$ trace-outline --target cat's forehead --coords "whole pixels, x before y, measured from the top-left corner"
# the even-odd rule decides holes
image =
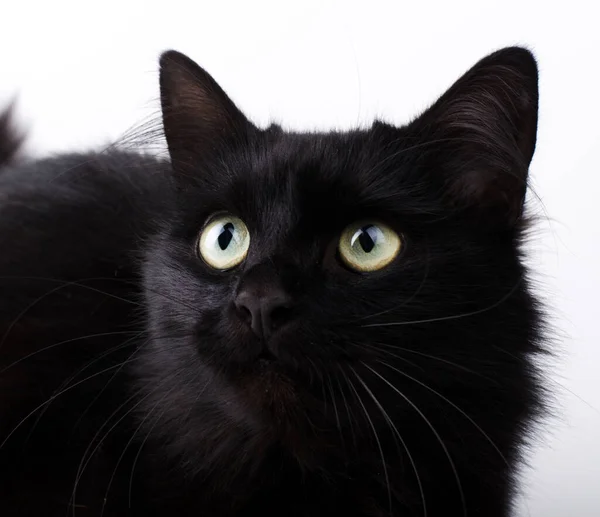
[[[287,206],[300,208],[308,206],[315,209],[324,204],[328,206],[357,206],[376,203],[377,198],[389,196],[400,185],[404,167],[402,161],[388,159],[396,147],[378,137],[371,131],[340,132],[307,134],[281,133],[265,136],[246,156],[246,166],[239,169],[234,181],[249,198],[267,203],[283,203]]]
[[[314,134],[274,133],[265,132],[251,145],[243,149],[228,162],[223,187],[218,194],[219,202],[214,209],[230,211],[245,220],[251,229],[267,236],[270,244],[285,241],[288,236],[334,234],[347,225],[363,217],[394,216],[393,210],[401,210],[414,200],[403,200],[407,191],[402,185],[403,163],[389,158],[396,148],[369,130],[343,133]]]

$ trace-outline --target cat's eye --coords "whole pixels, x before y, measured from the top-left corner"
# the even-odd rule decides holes
[[[210,266],[216,269],[223,270],[228,270],[240,264],[246,258],[250,243],[250,236],[247,228],[244,222],[237,217],[227,214],[218,214],[212,218],[204,228],[200,236],[198,243],[198,251],[203,260]]]
[[[379,222],[362,221],[350,225],[342,232],[338,247],[340,258],[347,267],[360,272],[370,272],[382,269],[391,263],[399,254],[402,244],[401,237],[391,227]]]

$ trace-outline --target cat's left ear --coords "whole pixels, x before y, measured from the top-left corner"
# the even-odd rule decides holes
[[[209,74],[185,55],[172,50],[162,53],[160,60],[160,86],[163,126],[174,170],[177,171],[198,163],[245,139],[254,127],[236,106],[223,90]]]
[[[528,50],[518,47],[510,47],[498,51],[482,59],[468,71],[429,109],[410,125],[423,143],[420,148],[422,163],[432,176],[443,181],[441,189],[454,204],[473,209],[489,221],[494,220],[503,224],[513,225],[520,217],[526,192],[528,169],[535,150],[538,112],[538,77],[536,61]]]

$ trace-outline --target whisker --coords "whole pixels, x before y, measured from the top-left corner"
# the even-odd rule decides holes
[[[80,374],[94,364],[111,354],[115,352],[131,346],[130,343],[144,333],[139,331],[137,334],[123,343],[107,350],[87,363],[81,368],[67,379],[55,390],[55,394],[64,388]],[[74,426],[75,429],[79,423],[87,412],[99,398],[113,380],[119,373],[125,365],[133,361],[133,358],[143,347],[154,339],[163,339],[160,337],[155,337],[140,344],[138,349],[131,354],[128,361],[122,363],[118,369],[111,377],[80,416]],[[38,416],[28,435],[27,440],[29,439],[46,412],[49,408],[51,403],[48,403]],[[185,337],[192,334],[186,334],[181,336],[170,334],[162,337]],[[161,350],[165,350],[164,346]]]
[[[340,435],[340,438],[342,442],[342,446],[345,452],[346,448],[345,443],[343,435],[341,423],[334,392],[333,387],[331,380],[331,375],[327,372],[327,383],[335,415],[337,428]]]
[[[141,455],[143,449],[150,436],[154,430],[161,418],[164,414],[166,410],[166,406],[156,417],[153,423],[140,445],[133,462],[131,471],[129,479],[128,502],[128,508],[131,509],[132,505],[132,495],[133,481],[135,469]]]
[[[390,517],[392,514],[392,503],[391,488],[383,449],[375,426],[359,394],[349,378],[345,375],[346,381],[356,397],[360,405],[361,406],[373,432],[380,453],[383,471],[387,488],[388,498],[388,502]]]
[[[418,296],[424,286],[429,275],[430,267],[429,254],[429,250],[427,249],[425,261],[425,265],[426,267],[423,278],[420,283],[418,287],[415,291],[409,298],[405,300],[400,304],[391,308],[372,314],[359,318],[354,321],[362,321],[386,314],[392,312],[401,308],[407,305]]]
[[[366,383],[352,367],[350,367],[357,379],[370,396],[381,412],[389,426],[391,427],[406,453],[415,474],[421,497],[423,508],[423,513],[424,517],[427,517],[427,511],[426,500],[423,487],[415,461],[406,443],[389,415],[372,391],[368,387]]]
[[[127,347],[129,343],[133,338],[127,340],[123,343],[109,349],[85,364],[82,368],[79,369],[62,383],[54,392],[53,395],[57,394],[67,386],[78,376],[94,364],[111,354]],[[26,439],[26,441],[30,439],[42,418],[48,410],[52,402],[49,402],[42,410],[36,419]],[[108,381],[109,382],[120,372],[125,363],[123,363]],[[98,397],[100,395],[97,395],[88,407],[89,408]],[[82,414],[75,425],[75,428],[83,417]],[[83,414],[87,412],[86,408]]]
[[[439,397],[455,409],[474,425],[477,430],[483,435],[499,455],[503,461],[508,466],[510,466],[509,462],[492,439],[488,435],[466,412],[446,397],[423,382],[383,361],[376,361],[393,370],[403,376],[413,381],[433,393]]]
[[[335,375],[335,379],[338,385],[341,397],[342,397],[348,418],[352,440],[355,450],[357,446],[356,434],[354,428],[354,418],[355,418],[354,414],[351,410],[347,400],[342,386],[338,375]],[[341,365],[339,367],[340,372],[344,375]]]
[[[364,362],[362,364],[391,388],[407,402],[421,417],[433,433],[443,450],[448,460],[455,477],[463,509],[463,515],[467,517],[467,511],[466,502],[461,482],[454,462],[446,446],[438,432],[421,410],[405,395],[379,373]]]
[[[118,283],[124,283],[129,285],[133,288],[138,287],[138,283],[131,279],[108,277],[92,277],[79,279],[75,281],[66,281],[61,279],[49,277],[21,276],[0,276],[0,280],[27,280],[51,282],[57,282],[61,284],[43,295],[39,299],[32,302],[33,306],[47,296],[64,288],[73,286],[89,290],[132,305],[141,306],[142,304],[138,301],[127,299],[110,292],[84,284],[83,282],[102,281],[108,281]],[[172,297],[161,291],[145,286],[144,290],[163,297],[180,305],[191,310],[197,310],[192,306],[187,304],[182,300]],[[31,307],[27,307],[24,312],[27,312]],[[4,340],[0,344],[0,348]]]
[[[89,376],[66,388],[60,392],[56,394],[51,396],[48,400],[40,404],[26,415],[13,429],[5,438],[0,445],[0,450],[16,431],[34,414],[40,409],[50,403],[54,400],[59,396],[71,390],[85,382],[116,368],[121,365],[113,365],[109,367],[104,369]]]
[[[74,286],[78,287],[111,297],[129,304],[140,305],[137,302],[120,297],[112,293],[85,284],[82,282],[102,281],[123,282],[128,283],[134,286],[136,285],[133,280],[113,277],[91,277],[81,278],[77,280],[71,281],[63,279],[50,277],[29,276],[9,275],[0,276],[0,280],[30,280],[34,281],[60,283],[59,288]]]
[[[138,426],[125,446],[119,458],[118,459],[106,489],[101,512],[100,517],[103,517],[107,501],[108,501],[108,495],[118,468],[133,440],[148,418],[153,414],[156,409],[173,391],[177,385],[174,385],[162,396],[145,416]],[[149,396],[157,390],[153,390],[136,405],[127,412],[122,418],[123,419],[130,413]],[[105,438],[109,435],[112,430],[112,427],[106,434],[102,441],[98,445],[99,446]],[[93,451],[90,458],[90,460],[94,453]],[[115,426],[119,423],[118,421]]]
[[[361,348],[367,349],[377,353],[382,353],[409,364],[415,368],[424,371],[426,370],[424,368],[398,354],[396,354],[388,350],[380,348],[374,345],[384,346],[382,344],[376,343],[361,343],[347,342],[348,345],[353,346],[360,349]],[[394,348],[391,344],[388,348]]]
[[[133,462],[129,480],[128,499],[128,506],[131,510],[132,495],[133,479],[136,466],[144,446],[166,410],[166,407],[157,415],[155,420],[145,437],[141,443]],[[207,381],[201,390],[199,390],[186,415],[184,419],[186,421],[202,395],[211,381]],[[136,431],[136,435],[142,425],[155,411],[158,406],[166,397],[166,395],[157,402],[144,418],[144,419]],[[196,377],[197,381],[201,376],[197,373]],[[127,446],[128,447],[132,440],[131,439]],[[169,390],[170,393],[173,390]]]
[[[104,441],[119,424],[148,398],[163,387],[163,385],[173,380],[170,376],[165,378],[160,382],[149,392],[145,395],[135,404],[130,408],[116,421],[98,442],[93,449],[89,452],[92,446],[102,432],[103,429],[108,426],[113,417],[132,400],[140,395],[140,389],[133,394],[113,412],[111,414],[93,437],[83,454],[77,472],[71,499],[74,505],[76,501],[76,493],[78,485],[88,465],[97,451]],[[174,385],[169,392],[171,392],[177,386]]]
[[[153,336],[147,339],[138,345],[138,349],[130,356],[130,360],[149,344],[158,339],[173,338],[191,337],[194,333],[187,333],[183,334],[170,334],[162,336]],[[75,429],[78,424],[83,418],[87,412],[106,390],[108,386],[119,373],[121,368],[115,372],[104,386],[80,416],[78,420],[74,425]],[[124,348],[132,341],[144,334],[144,331],[138,333],[133,337],[121,345],[120,348]],[[162,347],[157,351],[159,353],[164,351],[168,348]],[[144,350],[145,355],[149,353],[147,350]],[[124,362],[123,366],[125,366]]]
[[[137,397],[139,396],[140,391],[138,390],[122,403],[109,416],[90,441],[83,454],[76,473],[70,504],[73,509],[73,516],[75,517],[76,503],[76,496],[78,485],[89,462],[102,442],[114,428],[113,427],[106,433],[101,441],[93,450],[89,457],[87,457],[91,447],[102,431],[110,422],[112,418],[128,404]],[[136,407],[152,394],[152,391],[143,398],[132,408],[131,408],[117,421],[117,425]]]
[[[38,411],[54,401],[58,397],[68,392],[87,381],[110,371],[116,368],[122,368],[124,364],[132,363],[134,359],[130,358],[125,361],[101,370],[61,390],[57,393],[55,393],[45,401],[37,406],[24,417],[20,421],[3,440],[0,444],[0,450],[21,426]],[[106,355],[113,352],[120,347],[124,347],[122,344],[108,351]],[[78,371],[71,379],[73,379],[88,367],[87,364],[83,369]],[[96,362],[100,358],[96,358],[93,362]]]
[[[498,381],[483,374],[474,370],[468,368],[462,365],[440,357],[415,350],[396,345],[387,344],[385,343],[371,342],[372,345],[376,345],[406,352],[417,355],[440,362],[444,363],[466,372],[473,375],[478,376],[491,382],[494,384],[499,385]],[[398,359],[402,359],[399,356]]]
[[[304,358],[309,362],[311,366],[312,367],[308,369],[309,375],[309,385],[312,386],[314,382],[314,378],[316,373],[318,370],[313,360],[308,356]]]
[[[4,373],[9,369],[19,364],[23,361],[43,352],[57,347],[66,344],[75,342],[79,340],[91,339],[99,337],[103,337],[127,334],[137,333],[140,331],[115,331],[113,332],[108,332],[85,335],[80,337],[70,339],[58,342],[35,351],[22,357],[0,370],[0,374]]]
[[[102,388],[95,396],[78,418],[73,427],[73,430],[78,429],[77,428],[87,413],[100,398],[105,391],[112,382],[119,374],[127,363],[123,362],[120,368],[116,370]],[[142,349],[144,345],[140,344],[138,348],[129,356],[129,360],[133,361],[138,352]],[[143,333],[141,332],[129,340],[125,341],[120,348],[125,348],[130,342],[134,340]]]
[[[489,311],[499,306],[507,300],[515,293],[519,286],[522,279],[519,280],[511,289],[507,294],[492,304],[484,308],[460,314],[440,317],[417,320],[412,320],[401,322],[396,322],[378,323],[362,325],[363,328],[411,325],[429,323],[452,320],[475,316]]]

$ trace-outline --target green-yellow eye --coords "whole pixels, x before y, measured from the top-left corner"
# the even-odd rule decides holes
[[[208,265],[216,269],[223,270],[230,269],[238,265],[246,258],[250,243],[250,236],[247,228],[242,220],[234,216],[226,214],[220,214],[210,220],[201,233],[198,245],[198,249],[201,256]]]
[[[379,270],[387,266],[398,256],[402,244],[400,236],[388,226],[378,222],[362,221],[350,225],[342,232],[339,243],[339,254],[345,265],[354,270],[361,272],[369,272]]]

